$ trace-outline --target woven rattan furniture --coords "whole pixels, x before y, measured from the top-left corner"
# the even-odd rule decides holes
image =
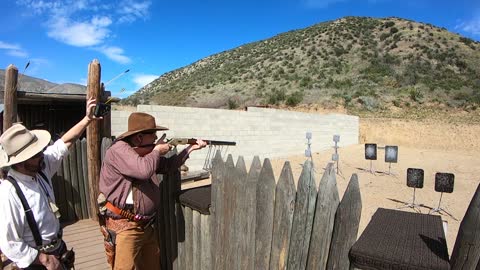
[[[360,237],[352,247],[349,254],[350,260],[353,266],[360,269],[377,269],[428,270],[437,270],[450,269],[447,245],[446,244],[441,218],[438,216],[380,208],[376,212]]]

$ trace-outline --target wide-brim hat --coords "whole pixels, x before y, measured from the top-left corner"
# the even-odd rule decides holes
[[[155,118],[149,114],[140,112],[134,112],[129,116],[128,121],[128,130],[122,134],[117,137],[117,140],[120,140],[140,132],[144,132],[164,130],[168,130],[168,128],[166,127],[156,125]]]
[[[13,165],[27,160],[43,150],[50,142],[51,136],[49,132],[45,130],[29,130],[24,126],[20,124],[15,124],[5,131],[0,137],[0,167],[4,167]]]

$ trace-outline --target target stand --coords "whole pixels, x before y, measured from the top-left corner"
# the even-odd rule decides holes
[[[397,163],[398,161],[398,146],[391,146],[387,145],[386,147],[385,145],[385,162],[390,164],[389,165],[388,175],[392,175],[394,176],[397,174],[393,173],[392,174],[391,167],[392,163]]]
[[[338,148],[339,148],[338,144],[340,140],[340,135],[334,135],[333,138],[334,143],[335,143],[334,147],[333,147],[335,151],[333,155],[332,153],[332,162],[333,160],[336,164],[336,173],[340,175],[341,175],[341,173],[339,167],[339,159]]]
[[[370,169],[368,170],[367,171],[373,174],[375,174],[375,171],[373,170],[373,166],[372,164],[373,160],[377,160],[377,144],[365,144],[365,158],[366,160],[370,160]]]
[[[455,220],[457,220],[455,217],[443,208],[441,206],[441,202],[443,195],[443,193],[451,193],[453,192],[454,184],[454,174],[450,173],[436,173],[435,176],[435,191],[440,192],[440,198],[437,207],[430,210],[428,214],[438,213],[442,216],[442,213],[446,214],[451,217]]]
[[[404,203],[404,206],[402,206],[396,209],[411,208],[417,212],[421,212],[419,208],[425,206],[422,204],[416,204],[415,201],[416,189],[419,188],[419,189],[423,188],[424,176],[424,170],[422,169],[412,168],[408,168],[407,171],[407,186],[413,188],[413,193],[412,202],[410,203]]]

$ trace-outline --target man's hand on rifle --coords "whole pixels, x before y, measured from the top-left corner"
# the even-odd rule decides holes
[[[164,135],[159,139],[157,141],[155,145],[154,150],[156,150],[160,152],[162,156],[166,154],[171,150],[171,146],[167,143],[165,141],[166,134],[162,134]]]
[[[207,146],[207,143],[204,141],[200,139],[197,139],[195,144],[192,145],[192,151],[197,150],[203,148]]]

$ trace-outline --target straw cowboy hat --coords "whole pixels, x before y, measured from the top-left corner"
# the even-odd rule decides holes
[[[129,116],[128,121],[128,131],[118,136],[116,140],[120,140],[140,132],[151,131],[168,130],[168,128],[161,126],[157,126],[155,122],[155,118],[147,113],[138,112],[134,112]]]
[[[20,124],[15,124],[5,131],[0,137],[0,167],[10,166],[27,160],[41,151],[49,144],[51,137],[50,133],[45,130],[29,130],[24,126]]]

